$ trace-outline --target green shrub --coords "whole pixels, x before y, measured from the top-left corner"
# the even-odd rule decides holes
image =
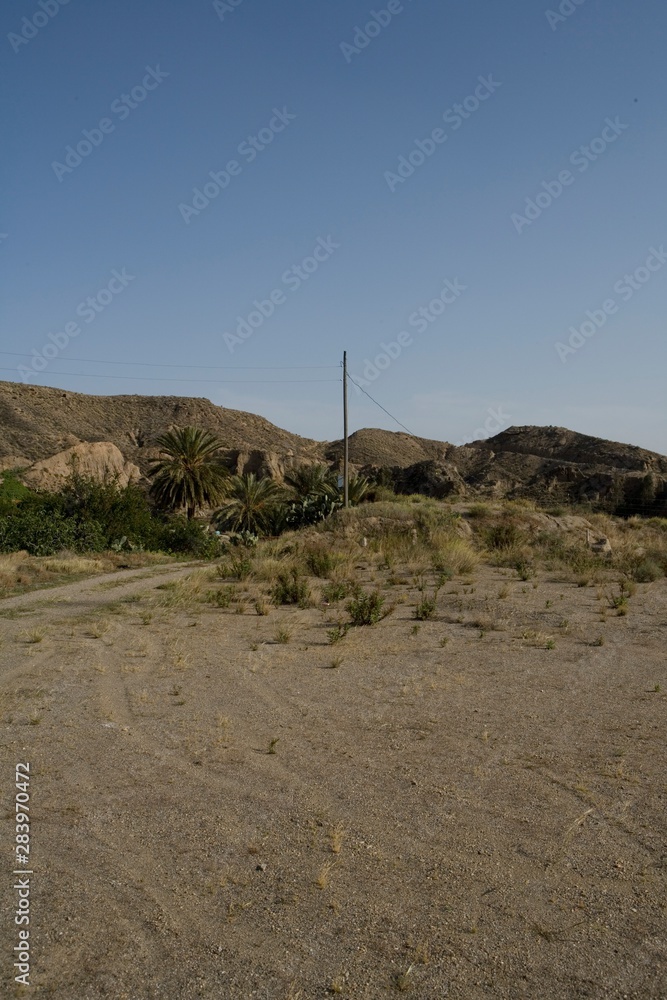
[[[252,571],[252,564],[251,560],[245,557],[234,557],[230,563],[230,571],[231,575],[236,576],[241,581],[246,580]]]
[[[374,625],[384,617],[382,610],[385,600],[378,590],[367,592],[362,591],[346,605],[346,610],[350,614],[353,625],[357,626]]]
[[[0,551],[8,552],[25,550],[32,556],[45,556],[54,555],[64,549],[77,550],[77,540],[76,521],[57,512],[47,516],[36,510],[22,510],[18,507],[16,513],[0,517]]]
[[[225,587],[214,590],[208,591],[206,595],[206,601],[218,608],[226,608],[230,607],[234,594],[234,587]]]
[[[494,550],[503,549],[507,549],[515,547],[521,542],[521,533],[515,524],[511,522],[501,522],[490,527],[485,534],[485,539],[487,547]]]
[[[518,559],[514,564],[514,568],[515,568],[519,577],[523,581],[527,581],[534,576],[534,567],[528,560],[522,559]]]
[[[424,594],[418,603],[415,609],[415,617],[418,621],[429,620],[434,616],[437,606],[438,588],[435,588],[431,597]]]
[[[661,566],[655,561],[651,559],[646,559],[634,567],[632,574],[634,580],[639,583],[645,583],[652,582],[661,578],[664,574]]]
[[[276,584],[272,592],[273,599],[277,604],[306,606],[309,599],[309,589],[307,583],[300,575],[297,569],[293,568],[290,573],[280,573]]]
[[[329,551],[322,549],[311,549],[306,552],[305,557],[306,564],[308,568],[313,575],[321,578],[325,578],[329,576],[335,567],[336,561]]]
[[[332,629],[327,631],[327,636],[331,644],[335,644],[343,639],[348,633],[350,626],[349,624],[338,624]]]
[[[337,581],[330,582],[323,587],[322,593],[324,599],[330,602],[337,602],[348,596],[351,592],[351,585],[349,581]]]

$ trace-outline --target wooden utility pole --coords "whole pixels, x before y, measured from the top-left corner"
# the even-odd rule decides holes
[[[349,507],[349,458],[348,435],[348,405],[347,382],[347,352],[343,352],[343,412],[344,434],[344,466],[343,470],[344,488],[344,508]]]

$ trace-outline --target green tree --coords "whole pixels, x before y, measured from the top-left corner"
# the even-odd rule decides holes
[[[228,481],[224,501],[215,516],[216,527],[220,529],[257,534],[265,534],[271,532],[284,497],[284,492],[279,485],[270,479],[257,479],[254,473],[231,476]]]
[[[185,508],[189,520],[194,518],[197,508],[217,504],[224,494],[226,482],[229,477],[227,470],[215,460],[221,446],[219,439],[210,432],[189,426],[181,429],[175,429],[158,438],[157,443],[165,456],[152,464],[148,474],[154,477],[151,492],[157,503],[167,509]]]
[[[302,500],[308,497],[323,497],[338,498],[337,475],[323,464],[316,464],[312,465],[303,465],[290,471],[285,476],[285,484],[296,499]]]
[[[350,506],[355,506],[363,501],[370,489],[370,484],[367,478],[359,476],[353,476],[348,483],[348,498]]]

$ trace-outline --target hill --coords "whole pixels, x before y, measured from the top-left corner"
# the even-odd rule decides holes
[[[258,415],[217,406],[204,398],[165,396],[93,396],[45,387],[0,381],[0,469],[22,467],[30,484],[49,486],[64,473],[73,454],[77,456],[82,469],[95,474],[109,467],[128,478],[142,476],[157,453],[156,438],[172,427],[191,424],[215,432],[225,444],[223,458],[232,470],[281,478],[287,468],[303,463],[325,462],[339,469],[342,460],[343,441],[321,442],[288,432]],[[667,497],[667,457],[632,445],[603,440],[560,427],[512,427],[487,440],[460,447],[447,443],[379,429],[362,429],[351,435],[349,443],[351,467],[404,492],[421,492],[436,496],[529,497],[542,502],[588,501],[616,505],[644,506]]]

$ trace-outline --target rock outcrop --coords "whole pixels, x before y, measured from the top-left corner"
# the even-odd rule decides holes
[[[65,475],[71,457],[80,459],[80,471],[101,476],[106,468],[125,481],[146,473],[152,460],[158,456],[157,437],[174,427],[192,425],[214,432],[222,442],[221,458],[231,471],[281,479],[291,467],[318,462],[342,468],[343,441],[320,442],[287,432],[259,416],[214,405],[207,399],[155,396],[90,396],[46,387],[0,382],[0,470],[30,466],[25,482],[51,488]],[[373,428],[356,431],[349,438],[349,454],[352,472],[361,472],[404,493],[418,492],[437,497],[529,498],[552,507],[573,502],[585,502],[611,509],[646,512],[667,510],[667,457],[635,446],[607,441],[560,427],[511,427],[492,438],[461,446]]]
[[[117,477],[120,485],[124,486],[141,478],[141,472],[137,466],[126,460],[118,448],[110,442],[81,442],[48,458],[35,463],[24,473],[22,477],[27,486],[42,490],[58,490],[74,470],[82,475],[102,480],[107,476]]]

